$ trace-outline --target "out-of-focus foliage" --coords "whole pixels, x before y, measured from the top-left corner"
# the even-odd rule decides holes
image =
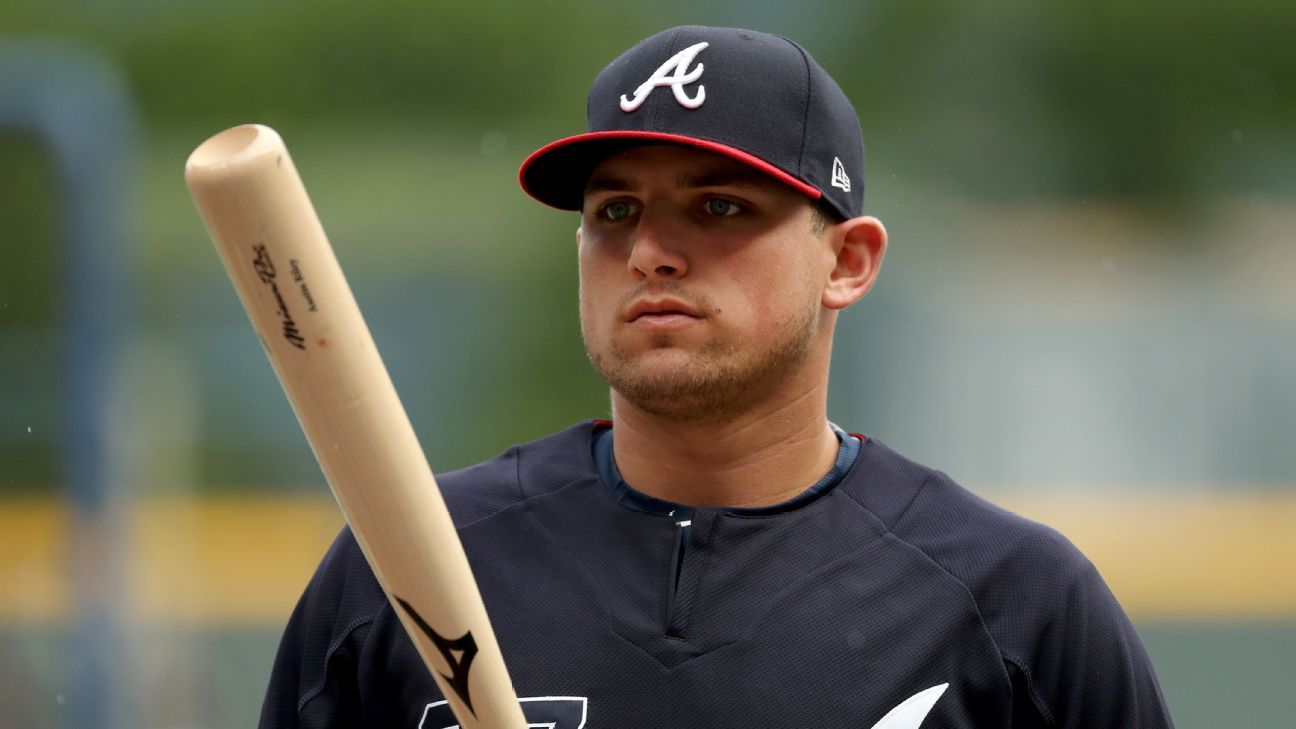
[[[1282,161],[1261,156],[1261,150],[1296,149],[1296,54],[1291,53],[1289,28],[1296,24],[1296,5],[1265,0],[1181,4],[1159,0],[1073,4],[994,1],[973,4],[883,3],[865,26],[878,31],[866,36],[869,69],[851,79],[863,93],[862,112],[885,129],[901,125],[928,144],[905,149],[931,169],[941,169],[963,194],[1133,196],[1168,201],[1196,194],[1273,187],[1292,189]]]
[[[58,234],[56,201],[58,185],[45,152],[27,136],[0,132],[0,224],[5,232],[0,237],[0,333],[0,401],[0,416],[14,433],[0,440],[0,464],[4,464],[0,490],[39,488],[59,480],[54,441],[49,437],[60,421],[56,384],[59,370],[53,334],[62,322],[62,297],[56,294],[61,282],[61,249],[48,243]],[[39,431],[39,436],[33,438],[28,430]]]
[[[6,222],[6,236],[10,241],[51,240],[58,233],[54,205],[58,189],[48,157],[27,135],[0,133],[0,157],[3,161],[3,172],[0,176],[0,219]],[[14,293],[26,289],[30,281],[47,278],[55,273],[58,249],[50,245],[7,245],[3,251],[4,264],[0,266],[0,328],[16,325],[50,327],[58,325],[58,298],[45,296],[19,296]]]
[[[252,574],[300,587],[322,548],[292,529],[295,557],[267,545],[262,498],[298,488],[327,499],[323,480],[182,184],[183,160],[207,135],[251,120],[275,126],[286,140],[435,471],[465,466],[584,418],[607,416],[606,388],[584,360],[578,326],[573,214],[546,210],[518,190],[516,167],[533,148],[582,128],[588,84],[603,66],[636,40],[675,24],[738,25],[795,37],[839,80],[860,111],[868,153],[866,210],[884,219],[892,239],[879,285],[838,324],[830,416],[980,489],[1083,499],[1094,535],[1119,536],[1111,511],[1142,507],[1156,556],[1099,539],[1125,583],[1175,610],[1134,619],[1213,614],[1174,590],[1188,585],[1246,621],[1275,614],[1274,624],[1163,624],[1144,634],[1181,727],[1283,726],[1292,715],[1291,610],[1254,608],[1282,592],[1282,540],[1263,541],[1283,512],[1258,506],[1292,487],[1292,230],[1296,225],[1296,55],[1290,48],[1296,5],[1288,0],[1086,2],[839,0],[757,3],[744,0],[370,0],[0,0],[0,40],[44,38],[89,47],[119,66],[135,101],[140,133],[126,248],[131,329],[119,336],[113,397],[114,464],[132,501],[175,500],[177,519],[132,522],[136,570],[155,570],[157,618],[142,619],[121,673],[135,680],[141,727],[253,725],[288,602],[262,609],[257,624],[176,625],[170,594],[229,609],[228,589]],[[69,361],[62,182],[30,130],[0,130],[0,499],[25,500],[10,516],[9,609],[38,617],[38,626],[7,622],[0,639],[0,726],[63,726],[80,696],[65,695],[82,656],[49,606],[75,605],[59,591],[73,527],[63,517],[69,454],[64,425],[79,416],[66,382],[84,369]],[[1183,528],[1185,489],[1231,506],[1233,531],[1210,509],[1211,534]],[[115,584],[136,600],[146,581]],[[199,518],[208,505],[228,519]]]
[[[760,24],[762,30],[814,27],[809,37],[799,36],[858,102],[870,144],[884,160],[903,138],[896,166],[942,182],[961,194],[1136,196],[1167,202],[1237,188],[1293,187],[1281,160],[1260,150],[1296,150],[1296,54],[1290,53],[1290,29],[1296,26],[1296,6],[1275,0],[1211,1],[1184,5],[1163,0],[1074,4],[997,0],[968,4],[900,2],[812,2],[801,11],[736,15],[732,2],[697,6],[560,0],[542,3],[418,3],[387,0],[358,4],[331,0],[270,3],[45,3],[20,0],[0,9],[0,25],[9,33],[68,33],[93,37],[123,61],[150,120],[170,125],[235,123],[251,116],[277,122],[374,116],[463,125],[506,115],[516,122],[558,130],[577,122],[588,82],[603,64],[634,40],[674,23]]]
[[[632,5],[618,6],[578,0],[532,3],[491,0],[474,3],[380,1],[362,4],[332,0],[265,3],[237,0],[219,3],[111,3],[103,5],[20,2],[0,12],[0,25],[10,34],[52,32],[93,37],[123,63],[150,118],[170,124],[211,123],[234,109],[292,120],[382,115],[413,117],[423,122],[453,120],[476,122],[481,118],[510,113],[533,118],[559,113],[566,117],[571,99],[580,99],[598,69],[588,66],[588,54],[611,56],[653,22]],[[579,42],[581,53],[536,53],[544,44],[555,51]]]
[[[1194,210],[1207,200],[1296,190],[1285,163],[1296,156],[1296,57],[1287,51],[1296,5],[1268,0],[1060,4],[998,0],[969,4],[816,1],[755,9],[735,2],[602,3],[591,0],[461,3],[328,0],[70,3],[13,0],[0,6],[4,36],[70,38],[99,49],[122,65],[143,125],[134,312],[143,329],[172,342],[186,341],[202,394],[202,451],[197,458],[203,483],[296,482],[318,478],[305,451],[285,457],[284,442],[297,443],[287,411],[269,385],[256,402],[278,404],[271,435],[240,427],[242,407],[221,415],[226,372],[264,373],[264,364],[220,359],[249,339],[179,179],[182,159],[202,138],[229,125],[260,120],[282,131],[367,312],[416,423],[435,432],[428,448],[437,466],[463,465],[576,418],[604,414],[601,387],[582,359],[574,312],[575,278],[569,246],[574,219],[538,211],[513,182],[517,164],[535,146],[580,129],[588,84],[606,62],[639,38],[678,22],[744,25],[795,36],[836,77],[859,108],[869,155],[868,206],[881,213],[910,251],[924,231],[897,202],[937,197],[1004,204],[1090,199],[1164,218]],[[4,187],[3,222],[27,255],[55,256],[57,229],[24,224],[36,211],[52,209],[51,186],[15,173]],[[4,274],[7,298],[46,312],[17,326],[48,325],[53,269],[43,275]],[[1181,237],[1147,236],[1140,244],[1182,251]],[[6,169],[17,172],[37,164],[3,148]],[[443,420],[466,417],[478,424],[450,428]]]

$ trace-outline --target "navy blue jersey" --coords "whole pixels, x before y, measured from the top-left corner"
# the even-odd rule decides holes
[[[940,473],[909,461],[872,438],[860,443],[853,463],[836,485],[792,502],[792,508],[756,510],[692,509],[685,521],[666,510],[634,508],[601,478],[592,450],[600,425],[586,423],[509,451],[494,460],[438,478],[478,583],[529,724],[560,729],[668,729],[768,728],[867,729],[889,715],[888,729],[1087,728],[1155,729],[1172,726],[1150,662],[1125,615],[1089,561],[1058,533],[986,503]],[[286,627],[263,709],[261,727],[397,727],[443,729],[457,724],[348,530],[343,529],[316,573]]]

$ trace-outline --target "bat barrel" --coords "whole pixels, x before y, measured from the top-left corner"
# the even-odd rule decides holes
[[[209,138],[192,152],[186,164],[186,176],[215,168],[227,167],[244,163],[258,155],[284,150],[285,146],[277,132],[271,128],[263,125],[249,124],[228,129]]]
[[[411,637],[465,729],[521,729],[526,726],[463,549],[424,454],[284,143],[274,130],[257,124],[221,131],[194,150],[186,165],[185,179],[224,264],[331,487],[365,555]]]

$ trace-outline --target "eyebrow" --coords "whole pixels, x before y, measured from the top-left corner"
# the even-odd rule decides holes
[[[625,192],[632,191],[633,188],[629,181],[621,178],[605,175],[590,177],[585,187],[585,194],[588,195],[592,193],[603,192]]]
[[[684,189],[714,187],[764,187],[772,183],[768,176],[756,170],[735,168],[684,174],[678,177],[674,183],[677,188]],[[604,192],[630,192],[636,188],[631,180],[609,174],[601,174],[590,178],[585,188],[585,194]]]
[[[765,174],[753,169],[723,169],[699,174],[688,174],[680,176],[676,181],[676,186],[682,188],[721,187],[763,187],[771,182],[770,178]]]

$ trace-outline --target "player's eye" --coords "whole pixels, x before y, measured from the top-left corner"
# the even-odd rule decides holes
[[[629,217],[635,213],[636,209],[634,204],[628,201],[620,200],[614,200],[604,205],[600,210],[600,214],[603,219],[614,222],[622,220]]]
[[[708,214],[718,217],[729,217],[738,214],[742,210],[741,206],[730,200],[723,198],[710,198],[705,203],[705,209]]]

